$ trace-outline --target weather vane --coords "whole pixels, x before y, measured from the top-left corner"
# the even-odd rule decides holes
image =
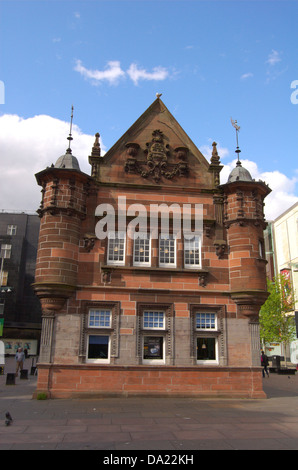
[[[69,153],[71,153],[71,149],[70,144],[73,139],[72,136],[72,126],[73,116],[73,112],[74,108],[72,104],[71,113],[70,130],[69,137],[67,138],[69,141],[69,148],[67,149]]]
[[[232,117],[231,120],[231,122],[233,127],[235,128],[236,132],[236,143],[237,147],[235,151],[238,155],[238,163],[240,163],[239,160],[239,153],[242,151],[239,149],[238,142],[238,132],[240,131],[240,127],[237,123],[237,120],[233,121]]]

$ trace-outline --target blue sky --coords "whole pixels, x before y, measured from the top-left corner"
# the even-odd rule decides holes
[[[230,119],[237,120],[241,128],[239,133],[240,159],[256,179],[265,180],[273,190],[266,204],[266,216],[273,219],[298,200],[298,106],[290,96],[295,92],[290,83],[298,79],[298,37],[297,28],[298,6],[296,1],[268,1],[133,0],[95,0],[73,1],[69,0],[33,1],[1,0],[0,5],[0,79],[5,88],[4,103],[0,104],[0,169],[2,177],[0,188],[0,210],[36,210],[40,202],[40,190],[35,183],[34,174],[57,160],[66,150],[71,106],[74,105],[74,139],[72,147],[83,171],[90,173],[88,159],[96,131],[100,133],[103,152],[111,147],[155,99],[156,92],[162,93],[162,100],[193,141],[208,159],[212,141],[216,140],[224,167],[222,183],[235,165],[235,134]]]

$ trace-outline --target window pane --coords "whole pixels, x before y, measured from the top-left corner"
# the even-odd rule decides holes
[[[159,254],[159,258],[160,264],[164,265],[165,264],[175,264],[175,237],[172,235],[164,236],[166,235],[161,235],[160,237]]]
[[[134,241],[134,264],[147,264],[147,266],[150,262],[150,235],[148,234],[144,234],[140,233],[142,234],[136,234],[136,237]]]
[[[16,225],[8,225],[7,228],[7,235],[16,235],[17,227]]]
[[[195,236],[191,239],[185,239],[184,242],[184,258],[185,266],[192,267],[196,266],[200,266],[200,237],[196,236]]]
[[[216,360],[215,338],[197,338],[197,360]]]
[[[90,310],[89,313],[89,327],[93,327],[102,328],[106,327],[107,328],[111,326],[111,311],[109,310]]]
[[[102,336],[90,335],[89,337],[88,352],[88,359],[108,359],[109,340],[109,336]]]
[[[0,257],[3,258],[10,258],[11,256],[11,245],[6,244],[2,244],[1,246],[1,250]]]
[[[116,263],[118,262],[122,264],[124,263],[125,243],[125,234],[121,233],[116,233],[114,234],[109,234],[108,247],[108,263]]]
[[[143,324],[144,328],[164,328],[164,312],[152,311],[144,311],[143,318]]]
[[[2,271],[0,278],[1,286],[7,286],[8,274],[8,272],[6,271]]]
[[[144,345],[143,358],[146,359],[163,359],[163,338],[161,337],[144,337]]]
[[[216,325],[216,314],[214,313],[197,313],[196,316],[196,328],[199,329],[215,329]]]

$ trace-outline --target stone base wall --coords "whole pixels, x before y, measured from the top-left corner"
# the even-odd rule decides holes
[[[132,396],[136,395],[167,396],[190,396],[206,398],[266,398],[262,385],[262,379],[261,368],[257,367],[248,368],[242,367],[160,367],[141,366],[131,367],[86,365],[74,366],[54,364],[40,364],[38,368],[38,382],[34,397],[43,392],[47,394],[49,398],[66,398],[106,396]]]

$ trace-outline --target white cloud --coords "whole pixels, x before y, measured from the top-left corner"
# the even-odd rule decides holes
[[[101,71],[97,70],[92,70],[85,68],[80,60],[77,60],[74,70],[80,73],[84,77],[92,80],[95,85],[105,80],[109,82],[110,84],[114,85],[118,84],[119,80],[125,76],[125,72],[121,68],[119,61],[109,61],[105,70]]]
[[[241,75],[240,79],[241,77],[241,80],[245,80],[249,78],[253,77],[253,73],[249,73],[251,72],[247,73],[246,73],[242,75]]]
[[[11,210],[34,211],[38,209],[41,199],[40,187],[38,186],[34,175],[57,161],[60,156],[64,154],[68,146],[69,123],[45,115],[41,115],[26,119],[20,117],[16,115],[2,115],[0,119],[1,132],[0,137],[1,158],[0,163],[1,180],[0,191],[0,198],[1,204],[0,209]],[[72,131],[73,140],[71,145],[73,155],[77,157],[82,171],[90,175],[90,167],[88,160],[94,141],[94,136],[83,134],[79,128],[74,125]]]
[[[157,81],[164,80],[168,77],[169,73],[166,68],[160,66],[154,67],[152,72],[148,72],[147,70],[142,68],[138,68],[137,64],[132,63],[126,72],[122,69],[119,61],[109,61],[105,70],[101,71],[88,69],[82,65],[82,61],[77,60],[75,65],[74,70],[78,72],[87,79],[91,79],[92,83],[96,85],[105,80],[113,85],[117,85],[120,79],[128,76],[132,81],[137,86],[140,80],[152,80]]]
[[[280,53],[277,51],[273,49],[272,49],[271,53],[270,53],[266,62],[267,63],[271,66],[273,66],[277,64],[277,63],[281,61]]]
[[[128,70],[127,69],[127,73],[131,79],[134,83],[134,84],[138,84],[139,80],[153,80],[158,81],[166,79],[168,76],[168,71],[163,67],[157,67],[153,68],[153,72],[148,72],[144,69],[139,69],[136,64],[131,64]]]
[[[267,84],[277,79],[282,75],[288,70],[288,66],[286,64],[282,69],[280,65],[276,65],[282,62],[281,53],[275,50],[272,50],[267,59],[266,64],[268,64],[266,71],[266,79],[265,83]]]

